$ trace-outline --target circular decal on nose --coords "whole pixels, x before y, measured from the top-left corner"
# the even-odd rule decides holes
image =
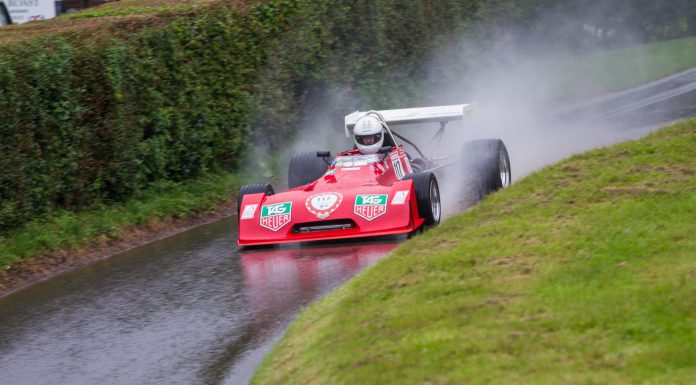
[[[343,199],[342,193],[329,192],[331,193],[325,193],[315,194],[306,199],[306,208],[320,219],[325,219],[334,211],[339,207]]]

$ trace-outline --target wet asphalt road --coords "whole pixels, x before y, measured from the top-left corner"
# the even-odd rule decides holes
[[[245,384],[265,354],[300,309],[346,280],[393,249],[400,239],[373,240],[366,243],[290,246],[274,249],[239,252],[234,245],[234,220],[228,219],[138,248],[72,273],[58,277],[0,300],[0,385],[85,384]],[[556,151],[549,157],[535,157],[523,140],[511,149],[512,165],[519,165],[517,176],[583,149],[638,137],[663,124],[696,115],[696,74],[694,70],[628,91],[613,94],[565,110],[555,117],[560,121],[574,119],[578,121],[574,129],[553,130],[553,125],[529,136],[528,141],[535,144],[534,151]]]
[[[364,244],[340,244],[330,246],[288,247],[239,253],[233,243],[233,220],[223,220],[134,250],[44,283],[0,301],[0,384],[238,384],[246,382],[261,359],[298,310],[378,259],[396,246],[394,239]]]

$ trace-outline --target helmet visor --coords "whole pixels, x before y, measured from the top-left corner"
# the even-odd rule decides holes
[[[355,139],[358,144],[365,145],[373,145],[379,142],[382,138],[382,133],[377,133],[379,134],[361,135],[357,135],[356,134]]]

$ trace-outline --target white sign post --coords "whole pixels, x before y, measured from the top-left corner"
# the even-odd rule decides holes
[[[52,18],[56,16],[55,0],[4,0],[13,22],[18,24],[36,20],[43,20]]]

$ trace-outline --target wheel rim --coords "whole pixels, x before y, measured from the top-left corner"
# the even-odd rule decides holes
[[[510,170],[508,158],[505,156],[505,152],[501,150],[499,157],[499,162],[500,176],[501,184],[503,188],[509,187],[511,178],[510,175]]]
[[[439,193],[439,189],[436,182],[433,178],[430,183],[430,193],[431,211],[433,215],[433,218],[436,223],[440,221],[441,210],[441,206]]]

